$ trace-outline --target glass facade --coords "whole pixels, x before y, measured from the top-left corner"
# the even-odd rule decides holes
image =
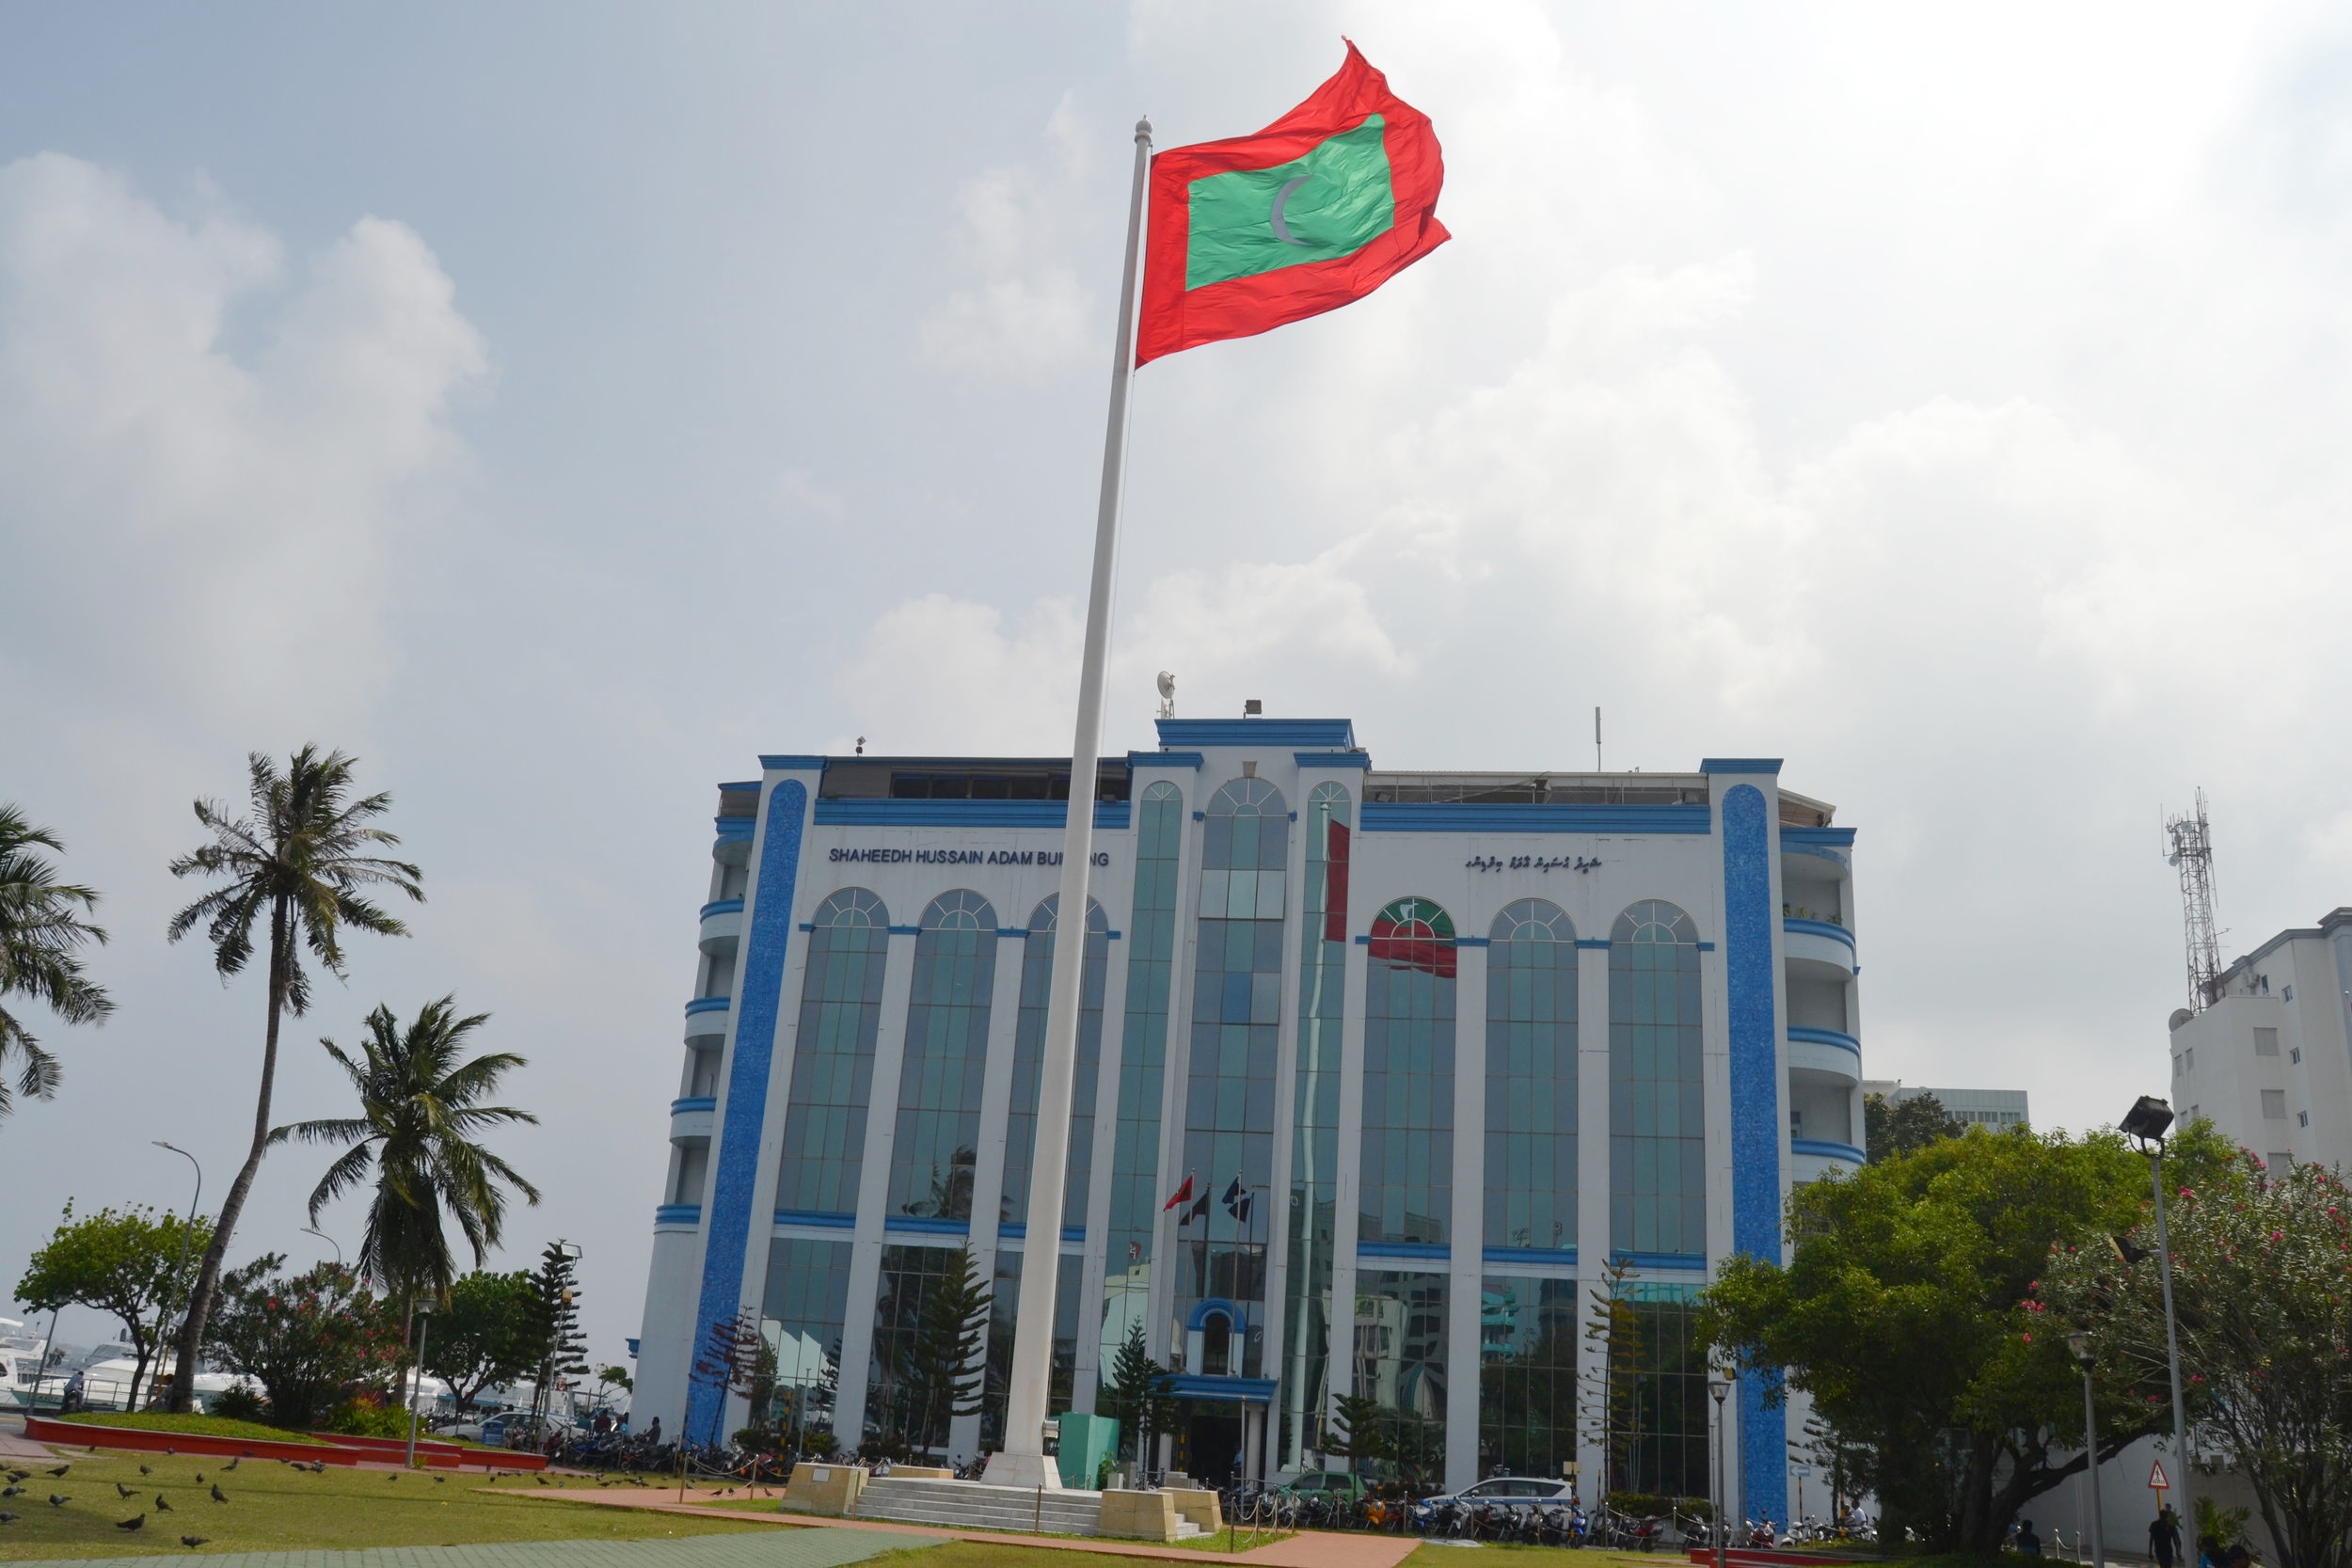
[[[1009,1374],[1014,1348],[1014,1332],[1025,1251],[1001,1249],[996,1256],[988,1338],[980,1443],[984,1451],[1001,1449]],[[1077,1305],[1082,1270],[1078,1257],[1063,1256],[1057,1268],[1054,1338],[1048,1397],[1048,1415],[1057,1415],[1073,1408],[1076,1339]]]
[[[1278,1065],[1289,813],[1282,794],[1264,780],[1244,776],[1219,788],[1205,812],[1183,1164],[1195,1177],[1196,1192],[1212,1200],[1178,1231],[1185,1267],[1177,1291],[1176,1318],[1181,1323],[1199,1301],[1216,1296],[1239,1304],[1248,1318],[1242,1374],[1262,1376],[1263,1303],[1268,1217],[1263,1201],[1271,1184],[1275,1072]],[[1242,1190],[1232,1202],[1219,1201],[1237,1182]]]
[[[781,1210],[847,1214],[855,1212],[864,1153],[870,1085],[887,955],[887,909],[864,889],[846,889],[828,897],[814,915],[793,1059],[776,1205]]]
[[[1615,1429],[1610,1453],[1611,1489],[1679,1497],[1707,1497],[1709,1489],[1708,1361],[1693,1333],[1698,1287],[1652,1282],[1621,1284],[1609,1343],[1610,1395]]]
[[[1487,957],[1486,1051],[1484,1245],[1561,1251],[1577,1246],[1578,1120],[1577,953],[1573,928],[1565,912],[1547,901],[1530,899],[1511,904],[1493,922]]]
[[[995,972],[997,920],[992,906],[976,893],[961,889],[937,897],[925,911],[916,942],[891,1170],[888,1212],[914,1217],[969,1219],[981,1095]]]
[[[1387,905],[1373,921],[1365,987],[1359,1241],[1425,1243],[1447,1243],[1451,1225],[1457,955],[1452,920],[1441,908],[1422,898],[1404,898]]]
[[[1384,1480],[1394,1480],[1420,1493],[1440,1486],[1445,1465],[1449,1277],[1440,1274],[1363,1271],[1357,1277],[1353,1367],[1353,1393],[1375,1402],[1391,1460],[1369,1462]]]
[[[1027,1219],[1043,1042],[1051,985],[1057,895],[1045,898],[1032,913],[1023,963],[1020,1003],[1016,1027],[1000,1222],[1021,1226]],[[1074,1072],[1062,1226],[1083,1227],[1087,1210],[1109,942],[1107,923],[1100,904],[1089,898]]]
[[[1486,1277],[1482,1283],[1480,1343],[1480,1472],[1558,1478],[1576,1454],[1579,1284],[1574,1278]]]
[[[917,1419],[910,1385],[923,1307],[930,1289],[961,1271],[964,1253],[961,1247],[887,1245],[882,1249],[864,1424],[867,1438],[914,1436]]]
[[[1301,970],[1295,1079],[1294,1138],[1289,1206],[1279,1464],[1295,1468],[1317,1447],[1328,1400],[1332,1275],[1336,1228],[1338,1138],[1351,836],[1351,800],[1344,786],[1327,783],[1313,787],[1307,808]]]
[[[1184,816],[1182,793],[1175,784],[1162,780],[1147,786],[1136,807],[1136,885],[1127,942],[1128,962],[1118,1087],[1099,1366],[1109,1366],[1134,1323],[1145,1321],[1156,1214],[1165,1195],[1159,1191],[1159,1148],[1169,1001],[1176,929],[1176,900]]]
[[[846,1242],[779,1238],[771,1242],[761,1307],[761,1331],[778,1364],[771,1409],[755,1415],[790,1433],[832,1432],[848,1291],[850,1245]]]
[[[1627,909],[1613,928],[1610,952],[1612,1247],[1635,1255],[1701,1258],[1706,1251],[1705,1175],[1701,1002],[1695,929],[1686,913],[1670,904],[1648,900]]]

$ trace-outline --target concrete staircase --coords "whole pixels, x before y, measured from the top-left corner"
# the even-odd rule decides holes
[[[855,1516],[937,1525],[959,1528],[1092,1536],[1101,1532],[1102,1493],[1079,1490],[1047,1491],[986,1485],[980,1482],[887,1476],[867,1481],[855,1505]],[[1207,1533],[1188,1520],[1178,1524],[1178,1539],[1189,1539]]]

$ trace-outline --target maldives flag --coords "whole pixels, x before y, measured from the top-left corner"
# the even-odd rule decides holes
[[[1450,237],[1434,214],[1443,177],[1441,151],[1427,117],[1391,94],[1385,77],[1349,42],[1343,67],[1308,100],[1256,135],[1168,150],[1154,156],[1137,364],[1214,341],[1253,335],[1348,304],[1371,292]]]

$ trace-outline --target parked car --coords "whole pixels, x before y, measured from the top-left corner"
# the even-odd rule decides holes
[[[1485,1480],[1458,1493],[1424,1499],[1424,1506],[1437,1507],[1450,1504],[1464,1507],[1496,1506],[1529,1507],[1571,1501],[1572,1486],[1565,1480],[1504,1476]]]

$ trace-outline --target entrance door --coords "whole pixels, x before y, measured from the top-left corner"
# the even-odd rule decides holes
[[[1241,1405],[1234,1403],[1209,1410],[1195,1410],[1186,1420],[1186,1471],[1198,1483],[1219,1490],[1233,1481],[1242,1451]]]

